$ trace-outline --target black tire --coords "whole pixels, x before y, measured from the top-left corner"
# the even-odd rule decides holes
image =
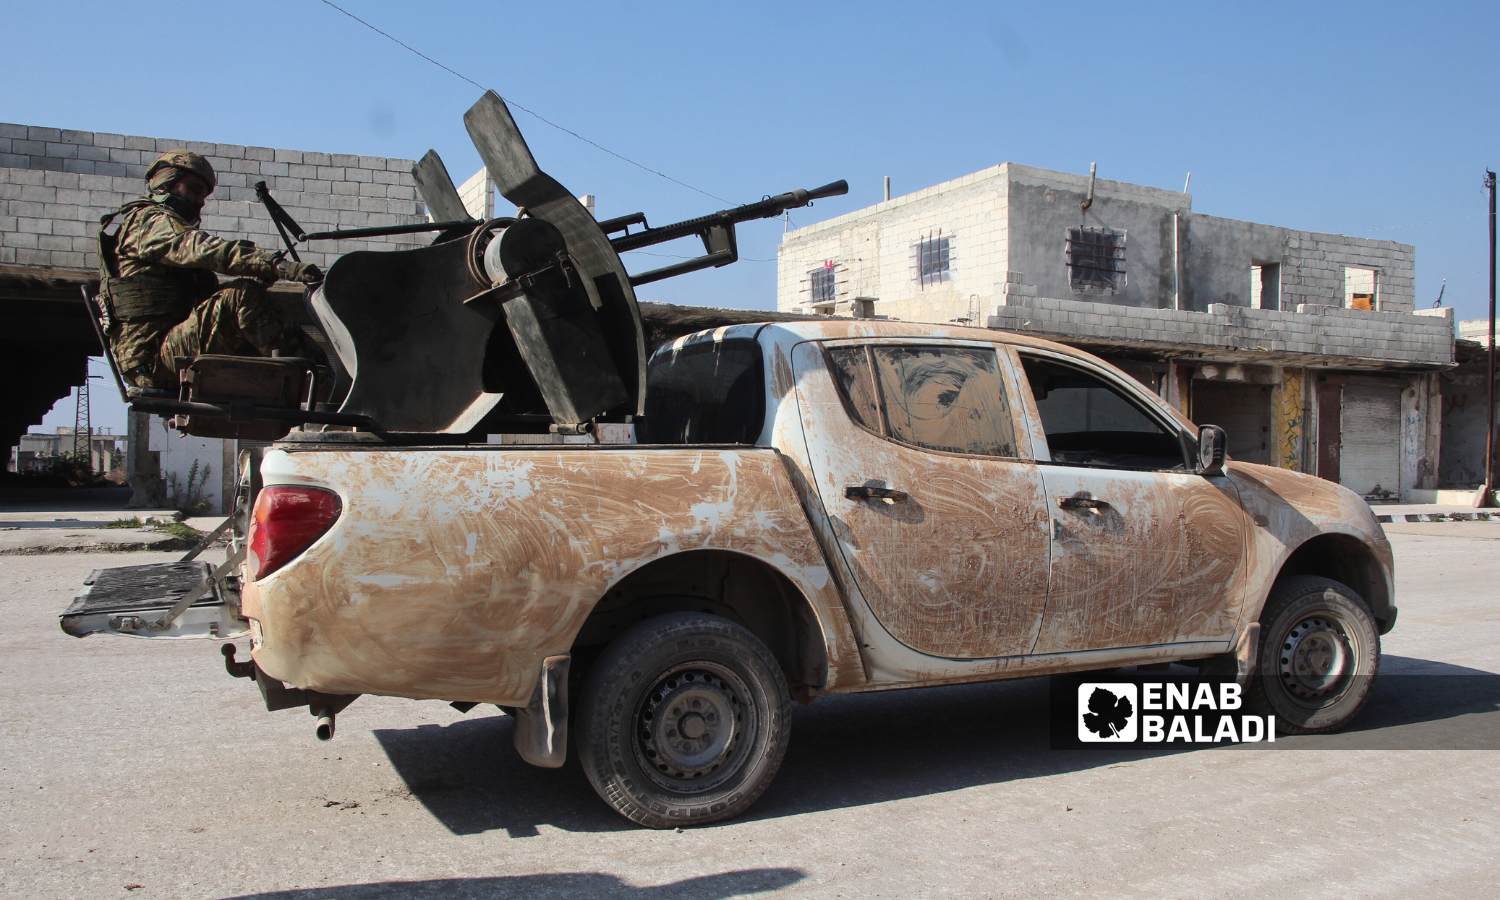
[[[1278,733],[1320,733],[1338,730],[1354,718],[1367,699],[1380,662],[1380,639],[1372,613],[1358,593],[1336,580],[1312,576],[1292,576],[1274,584],[1260,619],[1262,626],[1257,668],[1246,691],[1246,705],[1255,712],[1275,715]]]
[[[790,734],[790,702],[787,682],[774,656],[750,631],[727,619],[702,613],[671,613],[642,622],[609,644],[590,670],[580,704],[575,743],[584,772],[597,793],[622,815],[641,826],[660,828],[702,824],[734,817],[749,807],[767,788],[783,760]]]

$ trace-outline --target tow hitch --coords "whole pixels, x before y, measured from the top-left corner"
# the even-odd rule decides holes
[[[268,712],[305,706],[316,720],[315,735],[319,741],[331,740],[335,733],[337,714],[357,699],[359,695],[333,695],[316,691],[288,687],[278,679],[270,677],[251,659],[242,661],[237,659],[237,646],[231,643],[221,647],[226,670],[231,677],[252,679],[259,689]]]

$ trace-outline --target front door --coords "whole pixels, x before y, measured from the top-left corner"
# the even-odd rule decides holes
[[[1227,639],[1233,634],[1242,602],[1247,520],[1232,486],[1224,476],[1207,478],[1191,473],[1182,430],[1105,372],[1058,357],[1026,352],[1020,357],[1046,444],[1036,450],[1049,502],[1052,532],[1050,592],[1047,610],[1034,653],[1050,653]]]
[[[993,343],[909,343],[886,341],[801,344],[793,354],[800,408],[818,492],[832,524],[839,549],[875,619],[898,641],[919,652],[950,658],[983,658],[1024,654],[1036,640],[1046,602],[1048,574],[1048,526],[1042,482],[1036,463],[1020,458],[1016,440],[1020,420],[1008,398],[1014,393]]]

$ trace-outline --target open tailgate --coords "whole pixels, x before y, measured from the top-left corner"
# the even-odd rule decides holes
[[[227,603],[213,567],[203,560],[130,566],[94,570],[85,581],[85,588],[59,618],[63,631],[77,637],[105,633],[147,637],[190,637],[229,638],[244,634],[248,626],[233,604]]]

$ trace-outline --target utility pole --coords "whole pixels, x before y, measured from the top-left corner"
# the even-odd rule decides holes
[[[72,452],[75,458],[83,460],[92,473],[94,469],[92,450],[92,437],[90,395],[90,381],[100,377],[89,374],[86,369],[85,378],[77,390],[75,401],[75,417]]]
[[[73,438],[73,455],[77,458],[85,460],[92,470],[91,441],[91,424],[89,378],[87,372],[84,379],[77,389],[75,404],[75,420]]]
[[[1490,507],[1496,504],[1494,496],[1497,483],[1495,454],[1496,446],[1495,414],[1496,344],[1496,173],[1492,170],[1486,170],[1484,184],[1488,192],[1489,235],[1489,320],[1487,366],[1487,421],[1484,489],[1474,503],[1477,507]]]

